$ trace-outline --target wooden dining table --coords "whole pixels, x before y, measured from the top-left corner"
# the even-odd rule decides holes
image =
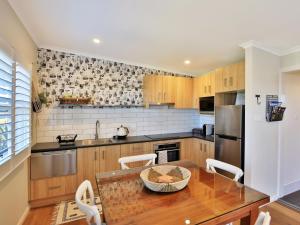
[[[140,177],[140,172],[146,167],[102,173],[96,175],[97,186],[102,204],[104,219],[107,225],[158,225],[201,224],[205,225],[218,224],[226,224],[240,219],[242,225],[247,224],[253,225],[259,213],[259,207],[269,202],[269,196],[255,190],[219,174],[210,172],[203,168],[199,167],[191,161],[176,161],[168,164],[184,167],[191,171],[191,177],[187,186],[182,190],[171,193],[160,193],[151,191],[145,187]]]

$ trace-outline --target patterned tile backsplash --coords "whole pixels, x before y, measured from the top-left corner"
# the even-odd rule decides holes
[[[66,95],[72,95],[78,97],[92,97],[94,104],[105,106],[132,105],[143,105],[143,97],[142,88],[144,75],[149,74],[156,74],[178,76],[187,76],[158,70],[111,61],[93,58],[41,48],[42,49],[38,49],[37,71],[39,82],[39,90],[44,92],[50,102],[57,102],[59,97]]]
[[[160,74],[178,76],[177,74],[114,62],[44,49],[38,49],[38,66],[39,90],[44,91],[51,102],[57,102],[58,98],[66,94],[83,97],[93,97],[95,104],[106,106],[131,105],[143,105],[142,84],[144,74]],[[130,131],[130,136],[150,134],[181,132],[189,132],[195,127],[200,127],[204,123],[213,123],[214,117],[208,116],[199,116],[198,110],[185,110],[169,109],[163,106],[148,109],[140,107],[136,108],[122,108],[118,107],[108,108],[60,108],[52,105],[48,108],[43,108],[42,112],[37,114],[37,125],[36,129],[37,137],[37,142],[50,142],[55,141],[56,136],[62,134],[78,134],[78,139],[93,139],[95,134],[95,124],[96,120],[100,120],[100,138],[109,138],[116,134],[116,130],[121,124],[128,127]]]
[[[56,136],[60,134],[72,134],[77,133],[79,139],[93,139],[95,134],[95,124],[96,120],[100,120],[100,138],[109,138],[116,134],[116,128],[120,126],[121,124],[128,127],[130,131],[130,136],[150,134],[181,132],[190,132],[194,127],[198,127],[202,124],[197,110],[184,110],[168,109],[163,107],[155,109],[133,108],[75,108],[71,109],[55,108],[45,108],[42,112],[37,114],[37,142],[50,142],[55,141]]]

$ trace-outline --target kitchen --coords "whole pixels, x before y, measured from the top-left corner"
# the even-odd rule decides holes
[[[145,51],[141,50],[147,43],[149,32],[126,16],[128,25],[134,34],[143,37],[144,43],[139,42],[136,37],[126,38],[129,34],[125,28],[121,32],[124,38],[122,47],[120,36],[109,32],[123,26],[102,20],[97,22],[86,18],[84,22],[91,21],[100,28],[85,26],[74,14],[67,16],[62,8],[46,1],[35,5],[32,1],[27,5],[16,0],[1,0],[2,21],[11,21],[10,27],[14,27],[21,35],[17,35],[8,27],[0,32],[1,70],[2,93],[1,102],[1,135],[0,176],[0,196],[3,200],[0,209],[0,222],[7,224],[61,224],[67,222],[71,224],[86,224],[84,210],[72,207],[83,184],[92,186],[101,221],[110,224],[117,224],[121,220],[128,224],[173,224],[178,221],[182,224],[206,224],[205,220],[210,220],[210,224],[230,223],[241,219],[241,224],[251,224],[264,219],[274,225],[292,218],[284,212],[295,212],[274,201],[299,189],[297,182],[289,184],[281,177],[287,170],[281,166],[282,147],[280,141],[288,131],[281,135],[282,127],[291,117],[288,111],[285,118],[284,109],[292,109],[280,88],[285,53],[275,53],[257,42],[235,37],[231,47],[227,46],[223,52],[215,45],[203,46],[196,51],[198,31],[194,31],[195,37],[190,56],[177,45],[168,40],[179,40],[179,36],[163,39]],[[148,190],[152,188],[144,179],[145,164],[152,168],[151,163],[183,168],[181,172],[190,179],[183,190],[168,186],[165,190],[170,192],[177,190],[176,194],[164,195],[173,205],[159,207],[161,219],[144,219],[157,211],[140,198],[138,204],[148,206],[139,212],[135,206],[124,211],[125,203],[116,207],[117,202],[128,202],[128,208],[132,195],[130,191],[123,196],[112,186],[118,177],[126,177],[135,172],[136,181],[131,188],[137,194],[158,203],[158,196]],[[99,9],[105,15],[111,18],[115,3],[93,3],[93,8],[79,1],[74,4],[74,13],[83,7],[96,17],[94,9]],[[230,195],[235,203],[221,202],[226,206],[211,208],[215,213],[205,211],[206,207],[216,201],[218,190],[225,198]],[[134,18],[149,7],[160,8],[155,4],[150,6],[146,1],[136,5],[141,11],[126,7],[134,13]],[[177,52],[176,56],[163,51],[153,54],[152,49],[163,49],[163,46]],[[15,210],[16,218],[7,217],[12,210],[11,201],[21,203]],[[194,213],[202,201],[208,201],[201,213]],[[176,216],[173,222],[167,218],[167,208]],[[220,169],[215,170],[211,165],[213,158],[219,163]],[[162,175],[163,183],[169,184],[170,175]],[[124,166],[122,161],[141,159],[141,162],[133,161]],[[46,25],[35,24],[39,17]],[[5,99],[9,99],[13,105],[7,110],[8,105]],[[175,18],[176,6],[172,15],[163,18]],[[240,197],[243,192],[254,198]],[[153,26],[152,21],[145,19],[144,23]],[[187,206],[188,202],[193,205],[190,211]],[[61,22],[67,29],[57,26]],[[78,35],[79,28],[86,31]],[[229,169],[230,175],[221,169]],[[182,7],[194,8],[180,3]],[[242,215],[241,208],[248,211]],[[47,3],[52,10],[47,12]],[[178,203],[177,199],[187,199]],[[232,27],[228,20],[226,26]],[[226,187],[232,192],[228,195]],[[193,2],[199,7],[204,5]],[[178,211],[184,210],[185,216]],[[238,5],[243,10],[245,5]],[[170,23],[163,19],[165,25]],[[287,62],[298,62],[286,59]],[[152,40],[160,40],[157,36]],[[220,55],[227,55],[226,59]]]

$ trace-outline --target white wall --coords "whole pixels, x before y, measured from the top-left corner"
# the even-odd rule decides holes
[[[78,139],[93,139],[95,134],[95,124],[96,120],[100,120],[100,138],[110,138],[116,134],[116,128],[120,126],[121,124],[128,127],[130,131],[130,136],[165,133],[184,132],[191,132],[192,128],[199,127],[201,123],[199,114],[197,110],[185,110],[169,109],[165,107],[154,108],[156,109],[134,108],[101,108],[75,108],[71,109],[53,108],[45,109],[40,113],[38,114],[37,125],[37,142],[50,142],[55,141],[56,136],[60,134],[71,134],[76,133],[79,135]],[[205,118],[201,122],[207,121]]]
[[[281,180],[280,182],[281,186],[280,194],[284,195],[300,189],[300,165],[299,161],[300,157],[300,135],[299,131],[300,123],[300,106],[299,102],[300,94],[300,72],[293,73],[288,73],[282,74],[281,85],[281,92],[284,97],[284,104],[287,108],[284,117],[284,119],[281,124],[281,147],[280,145],[281,153],[281,168],[280,172]]]
[[[265,103],[267,94],[277,95],[279,91],[279,81],[280,61],[279,57],[254,47],[245,48],[246,72],[246,79],[245,102],[246,106],[245,111],[245,123],[246,128],[245,135],[245,183],[250,186],[269,195],[274,198],[278,193],[278,172],[279,161],[278,157],[279,153],[279,126],[278,122],[266,122],[265,117]],[[261,94],[261,103],[259,106],[256,102],[255,94]]]

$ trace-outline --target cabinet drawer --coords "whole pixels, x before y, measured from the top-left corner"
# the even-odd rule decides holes
[[[59,196],[61,196],[67,194],[75,193],[77,182],[75,174],[74,176],[66,176],[51,178],[35,180],[31,180],[30,185],[31,200],[34,200],[48,198]]]

